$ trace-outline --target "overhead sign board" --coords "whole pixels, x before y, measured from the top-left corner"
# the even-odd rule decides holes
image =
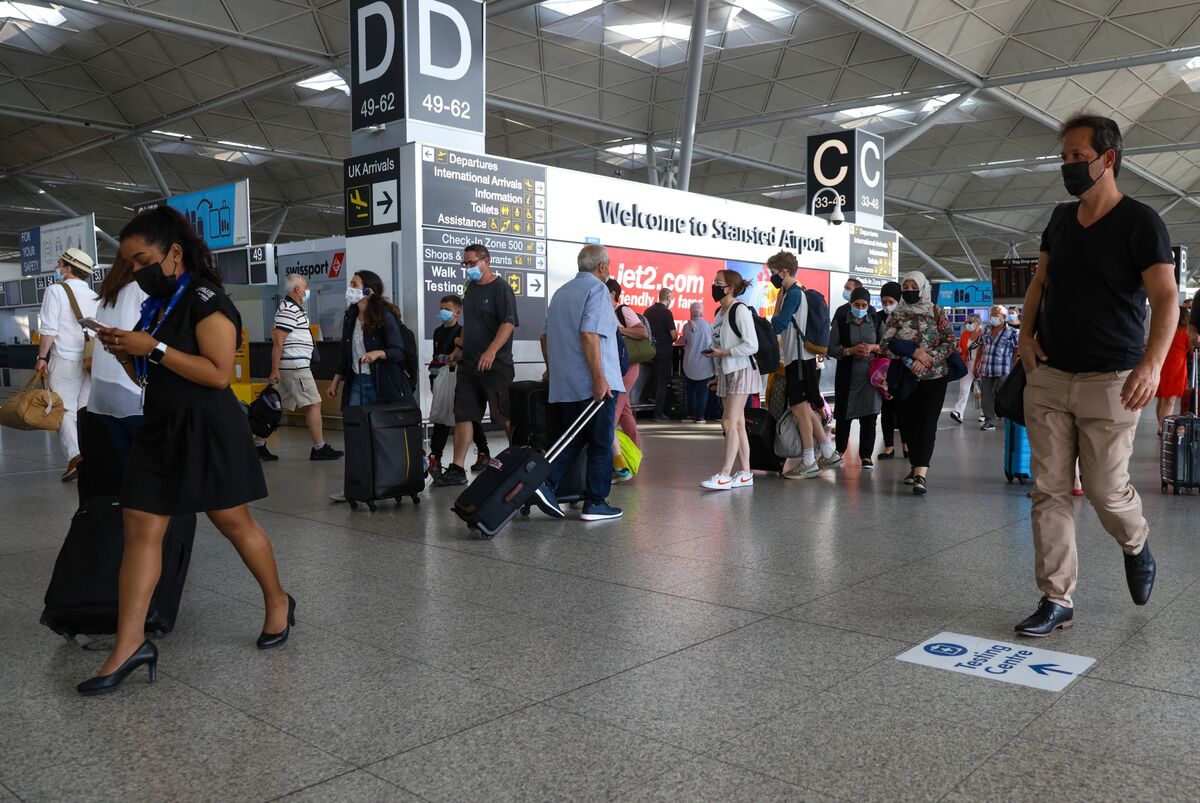
[[[461,264],[463,247],[477,243],[489,248],[491,268],[514,289],[520,321],[543,321],[546,311],[548,260],[546,234],[547,220],[546,167],[489,156],[463,153],[433,146],[420,146],[422,186],[422,279],[426,328],[430,330],[438,324],[436,317],[442,295],[461,292],[467,278]],[[541,335],[540,326],[521,326],[514,339],[536,340]]]
[[[480,134],[484,133],[485,58],[485,14],[482,0],[350,0],[352,125],[354,130],[404,119],[416,120]]]
[[[399,149],[389,149],[344,160],[344,173],[346,233],[349,237],[383,233],[400,230],[399,202]]]
[[[98,256],[93,213],[19,231],[19,244],[22,276],[32,276],[56,270],[59,258],[69,248],[78,248],[86,252],[95,262]]]
[[[177,195],[140,204],[135,209],[136,213],[167,204],[181,213],[189,222],[212,251],[250,245],[250,216],[249,179],[194,192]]]
[[[1096,662],[1094,658],[1043,649],[1026,644],[1016,644],[943,631],[898,656],[897,660],[923,665],[1006,683],[1022,685],[1050,691],[1062,691]]]
[[[828,218],[839,200],[846,220],[850,222],[862,222],[865,215],[870,220],[881,219],[884,214],[884,138],[859,129],[808,136],[807,142],[807,197],[806,212]]]
[[[975,282],[954,282],[937,284],[937,295],[935,303],[941,307],[990,307],[993,303],[993,289],[991,281],[979,281]]]
[[[897,278],[898,264],[898,232],[884,231],[851,224],[849,246],[849,274],[861,280],[870,279],[890,280]]]

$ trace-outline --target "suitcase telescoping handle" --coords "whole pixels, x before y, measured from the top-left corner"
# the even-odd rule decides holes
[[[568,428],[558,440],[554,443],[546,454],[547,461],[552,463],[562,453],[575,437],[577,437],[601,408],[605,402],[604,400],[598,401],[592,400],[580,415]]]
[[[1193,415],[1200,416],[1200,348],[1193,348],[1191,352],[1191,360],[1192,364],[1191,379],[1192,400],[1191,411]]]

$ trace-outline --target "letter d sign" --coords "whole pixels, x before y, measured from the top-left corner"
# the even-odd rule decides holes
[[[482,0],[406,0],[406,70],[408,89],[408,118],[480,134],[484,132],[485,98],[485,12]]]
[[[351,75],[352,128],[356,130],[369,126],[392,122],[404,118],[403,94],[404,61],[401,56],[404,6],[404,0],[350,0]]]

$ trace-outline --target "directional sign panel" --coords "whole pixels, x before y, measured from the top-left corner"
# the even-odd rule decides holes
[[[422,258],[426,331],[436,326],[441,297],[449,293],[461,294],[466,278],[461,265],[463,247],[477,243],[489,248],[492,269],[513,288],[521,323],[514,336],[514,340],[538,340],[545,316],[547,263],[545,231],[546,203],[545,168],[484,155],[469,154],[428,145],[421,146],[422,180]]]
[[[949,632],[942,632],[898,656],[897,660],[923,665],[997,681],[1027,686],[1050,691],[1062,691],[1096,662],[1093,658],[1038,648],[1027,643],[1016,644]]]
[[[399,171],[399,149],[389,149],[344,160],[344,175],[346,230],[348,236],[369,235],[400,230],[398,185]]]

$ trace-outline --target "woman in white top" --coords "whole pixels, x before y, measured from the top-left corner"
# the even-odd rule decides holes
[[[751,359],[758,349],[753,313],[746,304],[734,300],[750,286],[736,270],[722,270],[717,273],[712,288],[712,297],[720,306],[713,323],[713,345],[707,356],[713,357],[716,376],[717,392],[724,404],[722,424],[725,435],[724,461],[719,472],[700,484],[711,491],[753,486],[749,455],[749,442],[745,428],[744,409],[748,395],[761,393],[761,375]],[[740,460],[742,470],[734,474],[734,460]]]
[[[106,350],[96,349],[93,355],[91,386],[87,407],[89,413],[97,415],[108,430],[123,475],[133,438],[142,420],[142,389],[132,380],[113,354]],[[99,290],[100,301],[96,313],[97,320],[105,326],[125,330],[133,330],[141,318],[141,306],[148,296],[134,280],[132,263],[117,257]]]

